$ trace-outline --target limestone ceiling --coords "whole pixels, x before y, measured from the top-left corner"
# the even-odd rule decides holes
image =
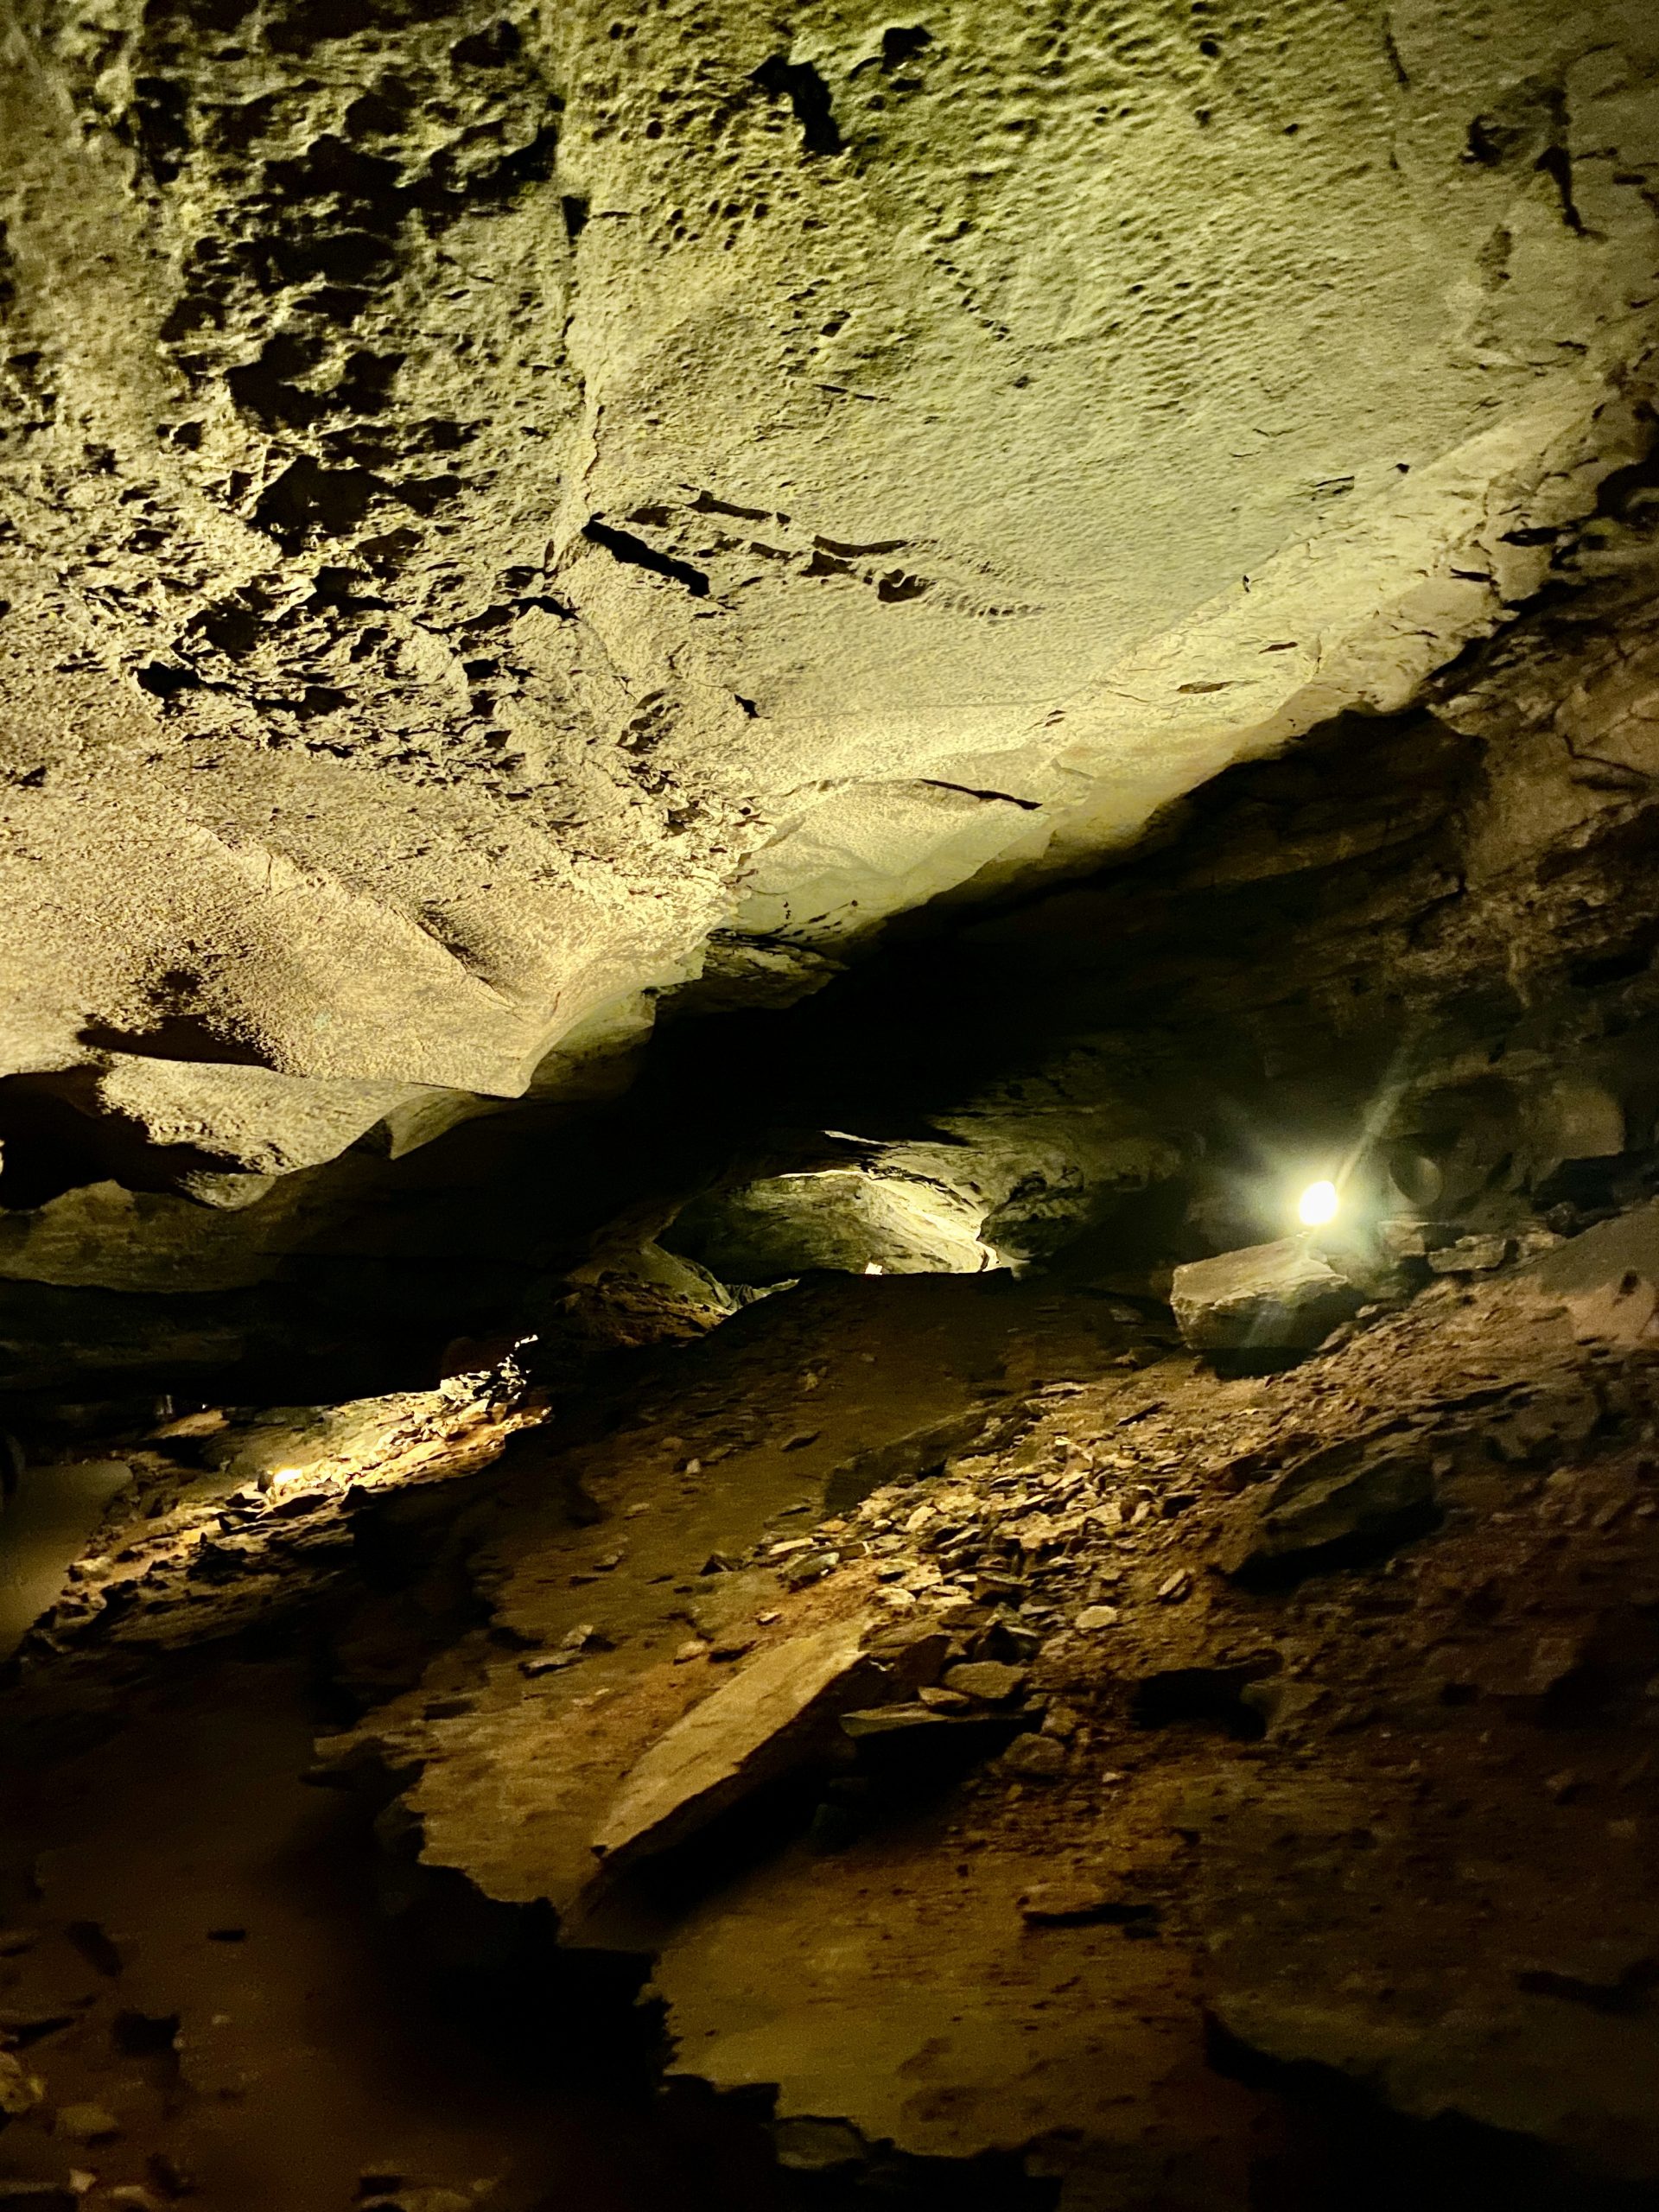
[[[1389,708],[1538,591],[1606,475],[1640,453],[1659,259],[1659,22],[1647,0],[1312,0],[1025,5],[1013,0],[548,8],[483,0],[10,0],[0,92],[0,1072],[95,1067],[106,1109],[262,1174],[321,1159],[387,1111],[424,1135],[470,1100],[565,1081],[585,1042],[637,1034],[652,993],[697,975],[711,943],[727,987],[774,994],[899,908],[1105,853],[1224,765],[1354,706]]]

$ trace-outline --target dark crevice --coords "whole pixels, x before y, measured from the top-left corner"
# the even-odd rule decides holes
[[[771,511],[742,505],[719,499],[707,491],[700,491],[696,499],[690,502],[690,511],[697,513],[717,514],[756,522],[767,522],[774,519]]]
[[[265,1056],[243,1040],[218,1033],[206,1018],[196,1014],[170,1012],[161,1015],[148,1029],[134,1030],[100,1021],[89,1021],[77,1032],[77,1041],[95,1050],[188,1063],[262,1067],[270,1065]]]
[[[706,597],[711,589],[709,576],[690,564],[658,550],[637,536],[591,518],[584,526],[582,535],[588,540],[610,552],[616,559],[684,585],[694,596]]]
[[[1563,223],[1571,232],[1578,236],[1586,235],[1586,227],[1574,199],[1573,164],[1570,154],[1564,145],[1555,144],[1548,148],[1539,156],[1535,166],[1554,185],[1560,201]]]
[[[895,570],[878,581],[875,594],[880,601],[891,604],[902,603],[924,596],[931,588],[931,581]]]
[[[392,497],[392,486],[372,472],[360,467],[327,468],[308,455],[295,461],[261,495],[254,506],[253,521],[291,553],[298,550],[311,537],[344,535],[357,528],[377,502]]]
[[[829,87],[817,68],[810,63],[793,63],[780,54],[772,57],[752,73],[750,81],[773,99],[787,99],[801,129],[804,152],[810,156],[836,155],[843,150],[843,141],[834,116]]]
[[[880,63],[883,73],[889,75],[918,55],[933,43],[932,35],[922,26],[890,26],[882,34]]]
[[[972,787],[938,779],[920,779],[921,787],[954,792],[984,801],[1003,803],[1025,810],[1040,810],[1041,802],[1033,799],[1021,798],[1003,791]]]
[[[140,665],[135,671],[135,679],[141,688],[157,698],[165,701],[182,691],[201,686],[201,679],[197,671],[187,666],[153,660]]]

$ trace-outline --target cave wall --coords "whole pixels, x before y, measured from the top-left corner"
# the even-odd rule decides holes
[[[707,966],[727,1001],[808,988],[882,918],[966,885],[991,890],[1117,849],[1166,804],[1226,766],[1349,709],[1398,710],[1433,671],[1528,601],[1606,476],[1635,459],[1654,289],[1656,27],[1637,4],[1172,9],[833,6],[610,10],[374,0],[24,0],[7,12],[0,179],[0,778],[5,992],[0,1071],[92,1080],[97,1111],[200,1154],[203,1175],[277,1175],[316,1165],[387,1116],[422,1135],[486,1098],[563,1086]]]

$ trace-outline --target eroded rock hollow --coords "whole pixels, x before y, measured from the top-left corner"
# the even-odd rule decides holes
[[[0,2211],[419,2212],[1268,2212],[1659,2204],[1659,27],[1627,0],[1069,5],[539,6],[499,0],[4,0],[0,54]]]

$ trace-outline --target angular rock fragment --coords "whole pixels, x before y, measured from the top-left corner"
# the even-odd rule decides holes
[[[91,2102],[79,2102],[60,2107],[55,2114],[54,2133],[71,2140],[90,2143],[105,2141],[118,2137],[122,2132],[119,2120],[105,2107]]]
[[[951,1637],[930,1622],[918,1620],[893,1624],[885,1623],[865,1634],[864,1650],[906,1688],[921,1688],[935,1682],[950,1650]]]
[[[1002,1756],[1001,1764],[1005,1770],[1023,1779],[1049,1780],[1057,1778],[1065,1769],[1065,1751],[1064,1745],[1053,1737],[1037,1733],[1027,1733],[1017,1738]]]
[[[1060,1927],[1123,1922],[1153,1916],[1152,1906],[1126,1898],[1120,1885],[1078,1877],[1037,1884],[1020,1896],[1019,1907],[1022,1919],[1032,1927]]]
[[[1082,1632],[1095,1632],[1116,1625],[1120,1618],[1119,1608],[1109,1604],[1097,1604],[1085,1607],[1075,1616],[1073,1626]]]
[[[825,1487],[825,1509],[830,1514],[846,1513],[880,1487],[912,1480],[942,1469],[948,1459],[981,1439],[990,1418],[985,1406],[976,1405],[963,1411],[925,1421],[905,1433],[856,1452],[831,1471]]]
[[[1310,1350],[1364,1302],[1366,1292],[1299,1237],[1291,1237],[1185,1264],[1175,1270],[1170,1300],[1184,1340],[1194,1351],[1213,1353]]]
[[[1026,1670],[995,1660],[962,1663],[947,1669],[942,1679],[944,1687],[974,1699],[988,1702],[1001,1702],[1014,1695],[1025,1683]]]
[[[955,1714],[920,1701],[893,1704],[846,1713],[841,1716],[840,1727],[845,1735],[855,1741],[879,1737],[888,1737],[915,1731],[926,1732],[944,1730],[960,1725]]]
[[[1546,1291],[1564,1297],[1575,1319],[1580,1338],[1631,1343],[1652,1338],[1659,1310],[1659,1203],[1650,1203],[1601,1223],[1556,1248],[1534,1264],[1536,1280]]]
[[[1433,1526],[1438,1515],[1431,1457],[1419,1444],[1402,1440],[1351,1440],[1316,1452],[1289,1468],[1261,1503],[1243,1510],[1217,1553],[1222,1571],[1243,1581],[1288,1579],[1319,1569],[1350,1564],[1379,1554]]]
[[[1382,1218],[1376,1225],[1377,1246],[1387,1258],[1395,1261],[1425,1260],[1455,1239],[1455,1231],[1446,1224],[1410,1217]]]
[[[0,2051],[0,2128],[11,2120],[22,2118],[41,2102],[45,2094],[44,2084],[10,2053]]]
[[[1427,1253],[1427,1264],[1433,1273],[1442,1275],[1491,1272],[1503,1266],[1511,1254],[1511,1240],[1504,1235],[1492,1234],[1460,1236],[1455,1243]]]

